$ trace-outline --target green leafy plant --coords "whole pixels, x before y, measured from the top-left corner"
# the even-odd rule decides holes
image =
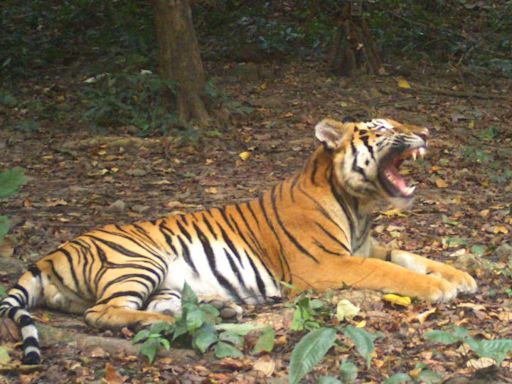
[[[422,363],[416,363],[414,370],[420,373],[414,378],[408,374],[400,372],[393,375],[384,381],[384,384],[398,384],[407,383],[438,384],[443,382],[443,377],[438,373],[428,369],[426,364]]]
[[[19,188],[27,182],[27,179],[22,168],[16,167],[0,173],[0,199],[6,198],[11,196],[16,193]],[[0,218],[0,243],[2,242],[9,229],[10,225],[9,219],[5,216],[1,215]]]
[[[374,341],[378,338],[382,336],[380,333],[373,334],[368,332],[361,328],[357,328],[352,326],[347,326],[343,332],[345,336],[349,338],[353,341],[357,351],[366,361],[368,367],[370,366],[373,352],[375,351]]]
[[[326,316],[329,316],[331,312],[327,306],[325,301],[318,299],[311,299],[306,292],[305,294],[300,295],[294,300],[293,305],[295,309],[292,320],[291,329],[295,331],[310,330],[317,329],[321,327],[319,320]]]
[[[260,335],[252,352],[259,353],[263,351],[271,351],[274,345],[275,333],[272,327],[249,324],[239,324],[221,323],[219,312],[215,307],[207,303],[200,303],[191,288],[185,283],[182,292],[181,304],[182,308],[182,315],[173,323],[158,323],[137,333],[133,339],[133,343],[143,342],[140,352],[151,362],[153,362],[160,348],[169,349],[173,343],[180,342],[191,346],[202,354],[213,348],[216,358],[233,357],[241,357],[246,335],[252,331],[259,331]]]
[[[305,335],[294,348],[291,355],[289,371],[289,383],[294,384],[299,383],[302,378],[316,366],[323,358],[331,347],[334,346],[336,339],[336,330],[333,328],[320,328],[312,331]]]
[[[173,92],[175,88],[173,83],[164,81],[150,71],[137,73],[125,71],[117,74],[104,73],[91,78],[88,86],[84,92],[84,96],[87,109],[83,116],[83,120],[90,123],[97,129],[114,126],[133,125],[139,128],[141,136],[147,135],[156,132],[167,133],[176,122],[175,114],[169,112],[165,102],[162,98],[162,89],[165,88]]]
[[[512,339],[477,340],[470,336],[467,329],[460,327],[455,327],[451,332],[438,330],[431,331],[425,334],[426,339],[432,342],[447,345],[458,343],[465,343],[474,353],[480,357],[486,357],[494,359],[497,365],[501,365],[502,361],[512,352]]]

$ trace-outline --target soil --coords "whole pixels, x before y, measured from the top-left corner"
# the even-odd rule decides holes
[[[372,362],[368,367],[350,342],[340,337],[340,346],[335,347],[304,381],[313,383],[326,374],[338,376],[340,363],[348,357],[359,367],[358,383],[379,383],[399,371],[419,378],[419,362],[452,383],[512,382],[510,354],[499,369],[478,369],[479,357],[464,346],[434,344],[424,339],[425,331],[456,325],[467,328],[476,339],[512,338],[511,251],[512,213],[512,80],[478,75],[457,69],[411,66],[403,79],[391,67],[388,76],[331,77],[321,62],[306,61],[290,64],[266,64],[271,74],[246,81],[235,75],[236,65],[209,65],[208,70],[226,96],[252,108],[250,115],[235,110],[229,124],[215,128],[194,144],[180,144],[168,138],[143,138],[128,134],[134,127],[118,127],[116,135],[96,135],[78,125],[49,121],[36,132],[27,133],[14,130],[14,121],[27,111],[4,107],[0,116],[0,169],[23,166],[30,180],[17,195],[0,203],[1,210],[14,224],[1,254],[9,258],[11,266],[0,268],[0,282],[6,288],[14,283],[20,269],[11,264],[28,264],[86,230],[112,222],[123,223],[249,199],[300,169],[316,145],[312,128],[323,117],[363,116],[386,117],[431,128],[430,150],[425,161],[404,166],[419,184],[413,209],[401,213],[385,207],[375,214],[375,236],[384,242],[470,270],[480,285],[477,293],[462,296],[447,304],[431,305],[417,300],[407,307],[388,304],[379,295],[352,301],[363,309],[350,323],[380,334]],[[278,342],[272,353],[254,356],[247,352],[242,359],[216,359],[212,354],[200,355],[188,349],[159,358],[151,365],[134,351],[105,347],[113,340],[126,340],[129,345],[130,332],[115,334],[87,328],[79,317],[39,309],[33,311],[41,325],[62,329],[76,339],[63,336],[43,345],[44,365],[32,372],[14,368],[2,371],[0,383],[115,383],[178,382],[183,383],[286,382],[290,353],[302,334],[289,330],[289,310],[284,303],[264,308],[247,308],[244,322],[266,314],[283,319],[275,324]],[[56,83],[61,92],[54,95],[56,103],[65,103],[73,93],[74,79],[52,76],[26,82],[27,92],[42,93],[49,83]],[[21,358],[14,341],[3,342],[14,360]],[[96,346],[76,342],[96,335],[107,341]]]

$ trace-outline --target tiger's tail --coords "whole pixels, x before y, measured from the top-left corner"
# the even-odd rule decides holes
[[[38,332],[31,314],[26,309],[36,306],[41,299],[43,285],[41,279],[39,267],[33,266],[21,276],[17,283],[7,292],[7,296],[0,301],[0,317],[6,317],[14,321],[20,329],[22,337],[23,363],[29,365],[39,364],[41,360],[41,354],[39,342]]]

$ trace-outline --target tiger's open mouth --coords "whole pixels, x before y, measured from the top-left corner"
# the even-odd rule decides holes
[[[382,186],[392,197],[410,198],[414,195],[415,186],[410,186],[405,179],[399,172],[400,165],[407,159],[411,158],[415,160],[419,157],[423,158],[426,151],[425,145],[420,147],[406,150],[402,152],[392,152],[383,159],[380,167],[379,168],[379,179]]]

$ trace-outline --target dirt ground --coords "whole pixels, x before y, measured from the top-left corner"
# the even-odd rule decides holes
[[[349,356],[358,365],[360,383],[380,383],[393,374],[404,371],[414,377],[416,364],[423,363],[450,383],[512,382],[512,359],[506,359],[499,370],[479,370],[473,366],[479,357],[463,346],[443,346],[425,341],[424,332],[454,324],[465,327],[476,338],[512,338],[511,250],[507,245],[512,245],[512,80],[479,75],[452,68],[411,67],[400,76],[331,78],[319,61],[288,64],[269,64],[248,82],[234,65],[208,67],[224,93],[254,110],[247,116],[234,116],[230,124],[205,137],[199,144],[180,146],[165,138],[141,138],[128,135],[129,127],[120,129],[118,136],[96,135],[54,122],[31,134],[10,129],[13,119],[24,111],[3,108],[0,123],[0,169],[22,166],[31,179],[16,196],[0,203],[1,213],[10,216],[14,226],[3,250],[0,284],[7,287],[14,283],[20,268],[90,228],[113,222],[123,223],[249,199],[300,168],[315,147],[313,127],[323,117],[367,114],[372,117],[389,117],[431,128],[430,150],[425,161],[404,167],[420,183],[414,207],[402,214],[385,207],[375,215],[375,234],[380,240],[470,270],[478,281],[479,291],[446,304],[432,305],[417,301],[405,308],[388,304],[373,295],[371,300],[355,300],[363,309],[353,323],[365,321],[365,330],[384,334],[376,343],[376,352],[369,368],[350,344],[335,347],[304,381],[314,383],[321,374],[338,375],[340,362]],[[266,308],[247,308],[246,320],[267,314],[283,318],[275,324],[279,342],[271,354],[256,356],[247,353],[243,359],[216,359],[210,354],[202,356],[186,349],[158,358],[152,366],[128,348],[130,333],[116,335],[86,328],[80,317],[40,310],[34,311],[43,327],[64,330],[61,340],[43,344],[43,367],[33,372],[13,369],[1,371],[0,383],[150,383],[285,382],[291,350],[302,335],[289,330],[289,311],[284,304]],[[27,92],[41,93],[49,81],[60,82],[61,93],[54,95],[56,104],[70,96],[66,79],[49,78],[28,86]],[[13,342],[6,342],[14,359],[21,358]],[[238,154],[248,151],[251,155],[244,161]],[[115,340],[127,340],[117,347]]]

